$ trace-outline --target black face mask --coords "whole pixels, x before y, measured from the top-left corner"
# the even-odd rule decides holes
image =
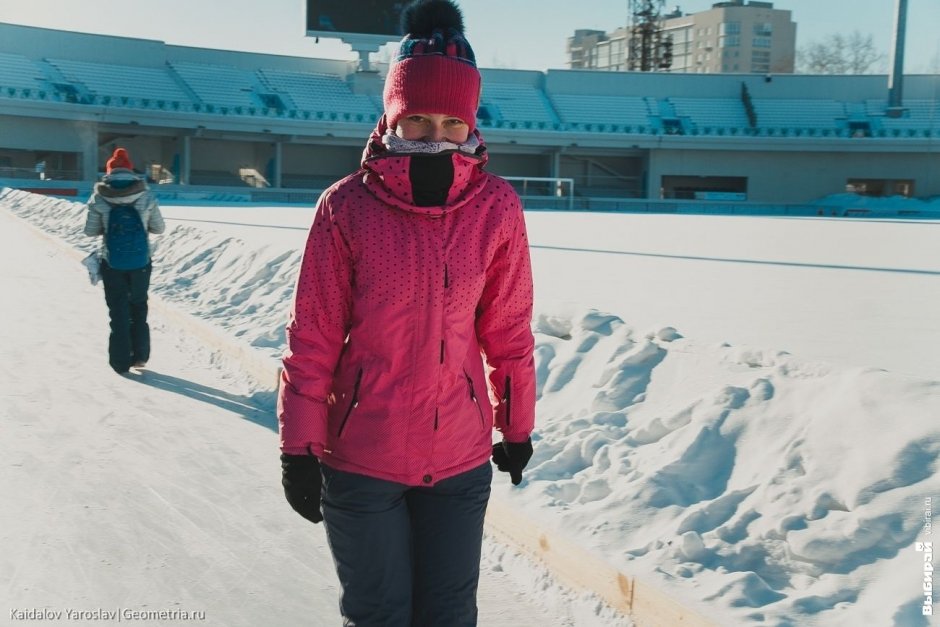
[[[410,157],[409,177],[411,184],[414,201],[417,206],[440,206],[446,204],[447,196],[454,179],[454,171],[451,151],[437,154],[415,154]]]

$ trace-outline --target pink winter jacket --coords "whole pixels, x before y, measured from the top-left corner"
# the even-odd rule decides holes
[[[410,156],[386,152],[380,141],[385,126],[380,123],[367,146],[361,169],[323,192],[308,236],[290,319],[278,402],[281,448],[286,454],[314,454],[333,468],[411,485],[430,485],[485,463],[491,455],[494,424],[508,442],[526,441],[533,429],[535,400],[534,343],[531,327],[533,292],[528,244],[520,199],[508,182],[483,170],[487,157],[482,145],[476,156],[453,152],[454,178],[445,206],[421,207],[414,205],[408,173]]]

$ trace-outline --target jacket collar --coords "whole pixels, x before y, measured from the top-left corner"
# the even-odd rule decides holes
[[[143,194],[147,188],[146,184],[143,180],[138,178],[129,182],[127,186],[117,187],[112,186],[111,181],[106,177],[103,181],[95,184],[94,191],[102,198],[106,201],[113,204],[130,204],[136,202]]]
[[[363,181],[367,189],[378,199],[397,208],[416,214],[438,217],[455,210],[472,201],[485,185],[486,177],[483,169],[488,159],[482,137],[477,130],[472,131],[481,144],[474,155],[454,150],[443,154],[449,154],[454,168],[454,177],[444,206],[419,206],[415,204],[409,173],[411,154],[390,152],[381,141],[388,128],[384,115],[372,133],[363,154],[362,165],[364,172]]]

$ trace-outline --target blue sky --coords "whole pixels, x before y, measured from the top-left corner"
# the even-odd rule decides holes
[[[331,40],[314,41],[304,37],[304,0],[161,0],[157,3],[131,3],[126,0],[31,0],[27,2],[4,2],[0,12],[0,21],[51,28],[163,40],[170,44],[281,54],[333,58],[354,58],[347,45]],[[565,67],[565,42],[576,28],[611,30],[626,23],[627,0],[462,0],[467,32],[481,66],[540,70]],[[873,35],[879,49],[887,55],[891,45],[896,0],[775,0],[775,8],[791,10],[797,23],[797,47],[838,32],[849,33],[854,30]],[[908,73],[936,72],[940,66],[940,3],[936,0],[909,0],[906,69]],[[711,7],[713,0],[689,0],[677,3],[684,12],[697,12]]]

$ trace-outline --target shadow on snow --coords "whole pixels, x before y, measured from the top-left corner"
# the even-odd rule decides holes
[[[151,370],[143,370],[137,376],[131,377],[134,381],[201,401],[240,415],[247,420],[276,432],[278,428],[275,409],[275,394],[270,391],[257,392],[249,396],[238,395]]]

